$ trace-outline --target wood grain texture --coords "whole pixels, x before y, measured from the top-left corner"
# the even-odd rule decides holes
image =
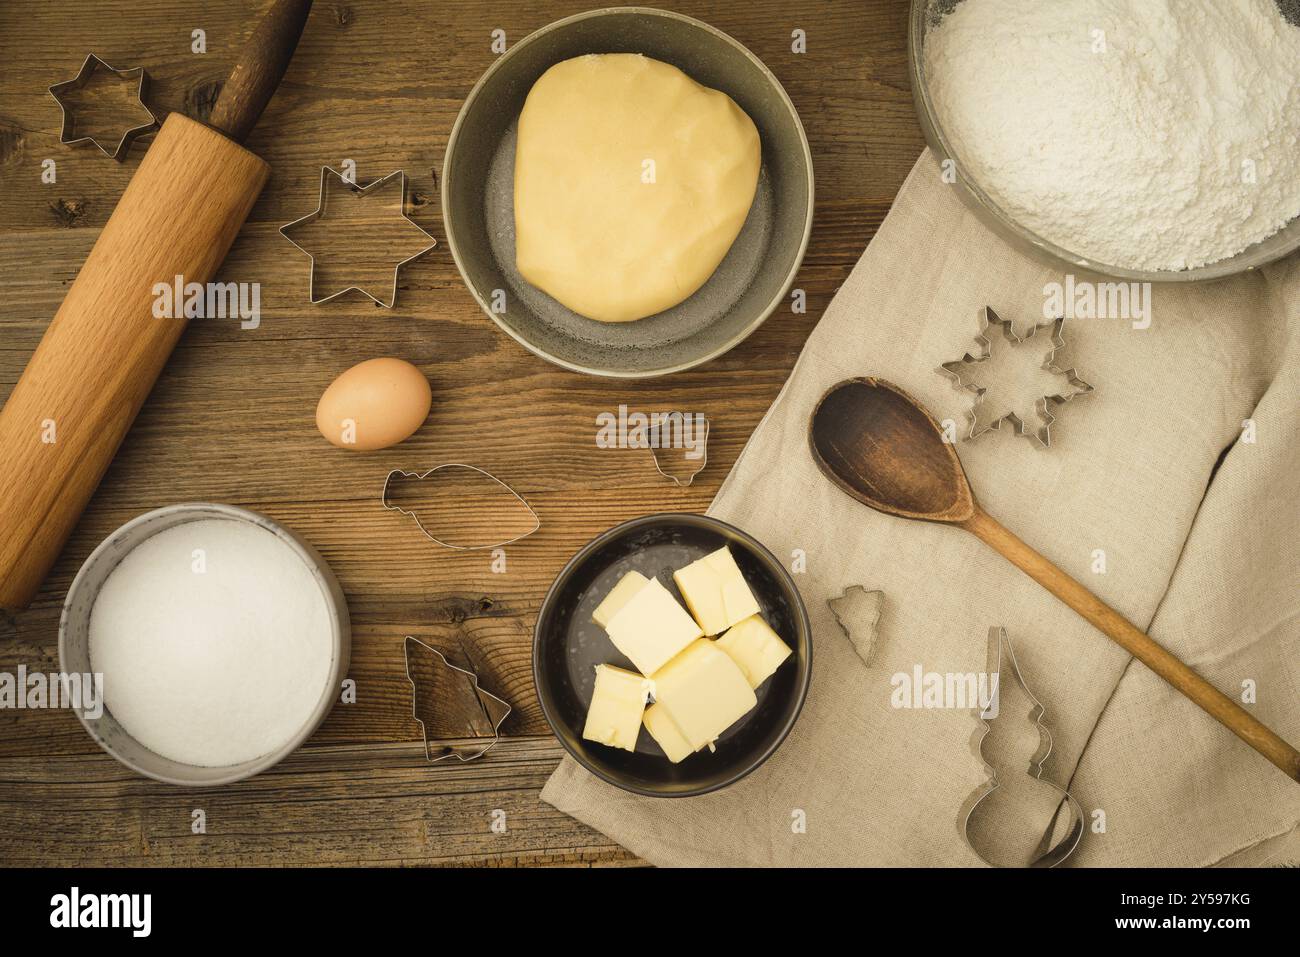
[[[218,501],[257,509],[301,532],[325,554],[348,595],[355,628],[352,669],[358,703],[338,707],[298,756],[248,783],[201,794],[212,825],[202,844],[187,840],[191,794],[136,778],[102,755],[68,711],[0,711],[0,862],[42,858],[102,863],[151,862],[165,845],[169,863],[623,863],[627,853],[536,799],[559,754],[537,706],[530,674],[530,632],[541,597],[562,565],[589,537],[622,520],[658,510],[704,510],[791,369],[806,336],[874,233],[922,146],[906,74],[906,4],[900,0],[674,0],[667,6],[723,28],[763,58],[786,87],[807,128],[818,180],[812,240],[796,284],[808,293],[807,313],[777,312],[743,345],[699,370],[646,382],[612,382],[570,374],[532,356],[495,328],[463,288],[445,243],[403,270],[395,310],[380,309],[354,293],[317,308],[307,304],[307,262],[276,230],[316,207],[320,165],[355,158],[362,182],[403,167],[410,177],[411,217],[443,241],[434,175],[461,100],[493,58],[490,31],[503,28],[511,43],[552,20],[596,5],[572,0],[317,2],[284,80],[246,145],[272,165],[272,175],[217,278],[262,283],[262,323],[255,331],[217,320],[192,321],[34,605],[19,616],[0,615],[0,671],[57,667],[57,613],[73,573],[105,535],[144,510],[179,501]],[[235,0],[48,3],[12,0],[0,12],[0,362],[0,400],[8,394],[143,154],[139,144],[124,165],[58,143],[59,110],[44,88],[73,74],[90,49],[117,66],[147,65],[154,111],[205,115],[261,4]],[[451,460],[474,463],[513,483],[541,514],[542,530],[508,549],[508,573],[493,575],[487,554],[440,551],[404,517],[380,508],[379,492],[389,468],[423,470]],[[472,765],[423,767],[402,664],[401,637],[421,634],[514,705],[504,746]],[[321,391],[340,370],[377,354],[406,357],[429,374],[435,395],[431,418],[414,437],[389,452],[351,453],[329,446],[314,430],[314,408]],[[624,402],[635,408],[703,411],[713,419],[708,466],[686,490],[660,478],[645,452],[597,449],[595,416]],[[537,823],[537,832],[487,833],[478,800]],[[430,850],[414,819],[454,831],[449,853]],[[808,33],[808,53],[791,54],[790,35],[796,27]],[[190,53],[190,31],[206,30],[208,54]],[[57,183],[41,184],[41,160],[57,160]],[[410,817],[390,824],[378,813],[389,806]],[[407,771],[382,763],[401,754]]]
[[[76,865],[213,866],[268,864],[275,866],[477,864],[489,856],[496,865],[587,865],[636,863],[635,858],[602,836],[575,823],[535,797],[563,751],[551,738],[514,738],[477,762],[428,765],[419,745],[304,748],[268,773],[218,790],[162,788],[133,775],[104,754],[71,755],[55,763],[35,757],[6,762],[0,805],[6,834],[23,836],[6,844],[6,866]],[[203,812],[203,832],[195,833],[195,811]]]
[[[275,0],[242,46],[241,52],[215,101],[208,119],[212,126],[238,143],[242,143],[260,118],[266,104],[277,90],[293,54],[312,6],[312,0]]]
[[[183,331],[183,305],[164,319],[154,314],[155,285],[182,276],[187,284],[211,281],[270,172],[264,161],[201,124],[177,113],[170,116],[86,260],[0,413],[0,529],[0,608],[25,609],[48,573]]]

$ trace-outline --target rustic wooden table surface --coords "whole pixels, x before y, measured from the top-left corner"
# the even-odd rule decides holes
[[[354,157],[362,182],[402,167],[410,174],[411,217],[442,240],[434,174],[462,99],[494,58],[491,31],[504,29],[508,42],[593,4],[575,0],[318,0],[284,82],[247,145],[271,163],[272,175],[218,278],[262,283],[262,325],[247,331],[230,322],[193,322],[34,605],[19,615],[0,614],[0,671],[57,669],[57,617],[71,578],[94,546],[118,525],[147,510],[182,501],[224,502],[259,510],[301,532],[319,548],[341,580],[351,606],[356,703],[337,705],[311,742],[278,767],[243,783],[209,791],[179,789],[141,779],[102,753],[68,710],[0,710],[0,862],[7,865],[636,864],[635,856],[538,800],[539,791],[561,755],[536,702],[530,671],[530,630],[543,593],[568,557],[591,536],[625,519],[658,510],[704,510],[788,374],[809,331],[879,224],[923,144],[912,106],[905,56],[905,0],[672,0],[664,6],[707,20],[748,46],[774,70],[801,113],[813,151],[817,182],[816,225],[796,286],[807,290],[807,314],[781,310],[739,348],[695,371],[637,384],[582,377],[533,357],[489,322],[463,286],[445,243],[403,270],[396,308],[384,311],[355,293],[323,306],[307,305],[307,261],[276,229],[315,208],[321,165]],[[203,116],[261,5],[253,0],[6,0],[0,10],[0,398],[6,398],[145,150],[142,141],[121,166],[90,148],[59,145],[60,110],[45,88],[74,74],[89,51],[117,66],[147,66],[153,110]],[[473,462],[513,483],[541,513],[542,530],[510,548],[507,574],[493,574],[487,553],[441,551],[400,515],[379,508],[379,487],[390,468],[425,469],[449,461]],[[416,362],[434,384],[432,417],[412,439],[384,453],[348,453],[326,445],[314,428],[315,400],[336,373],[364,358],[390,354]],[[514,706],[501,745],[478,762],[426,765],[403,666],[402,635],[425,637]],[[702,410],[714,420],[707,468],[688,489],[661,479],[644,451],[599,449],[594,417],[622,403],[644,410]],[[794,30],[806,31],[807,52],[791,52]],[[41,182],[46,158],[56,160],[57,182]],[[205,30],[206,53],[191,50],[195,29]],[[205,811],[206,833],[194,834],[193,810]],[[496,810],[505,811],[505,831],[491,827]]]

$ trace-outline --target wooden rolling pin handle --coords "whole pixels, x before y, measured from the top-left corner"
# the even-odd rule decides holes
[[[210,125],[239,143],[243,142],[260,117],[267,103],[276,90],[292,57],[312,5],[312,0],[276,0],[242,48],[242,53],[221,91],[209,117]]]
[[[961,524],[1114,641],[1288,775],[1293,780],[1300,781],[1300,753],[1273,731],[1191,669],[1077,581],[1053,564],[976,506],[973,515]]]
[[[176,113],[170,114],[110,218],[0,414],[0,608],[24,608],[31,601],[93,493],[185,326],[183,309],[169,318],[156,318],[156,284],[206,284],[213,277],[268,177],[268,165],[239,145],[257,121],[287,68],[311,7],[311,0],[275,0],[245,46],[205,126]]]
[[[172,286],[179,275],[186,284],[211,281],[268,177],[269,167],[261,159],[205,125],[173,112],[166,120],[96,242],[0,414],[0,607],[19,609],[28,605],[60,552],[185,327],[183,304],[172,302],[172,314],[157,318],[158,284]]]

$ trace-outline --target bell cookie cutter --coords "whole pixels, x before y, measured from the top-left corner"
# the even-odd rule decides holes
[[[279,228],[279,233],[293,245],[307,255],[310,261],[309,284],[309,302],[313,305],[326,303],[350,291],[357,291],[381,307],[391,309],[395,303],[401,268],[431,251],[437,244],[436,239],[406,215],[408,183],[404,170],[397,170],[362,187],[331,167],[322,165],[320,190],[317,210]],[[292,238],[288,232],[296,227],[319,220],[326,215],[331,176],[344,188],[357,197],[364,198],[379,192],[392,180],[401,177],[401,203],[399,217],[428,238],[429,244],[414,254],[396,263],[393,270],[392,290],[388,301],[382,300],[358,285],[350,285],[318,299],[314,292],[314,280],[316,269],[316,256]]]
[[[982,349],[976,357],[967,352],[961,359],[943,363],[938,370],[952,379],[956,387],[974,393],[974,403],[968,413],[970,428],[966,439],[972,439],[986,432],[999,429],[1002,421],[1010,421],[1016,428],[1016,434],[1034,438],[1042,448],[1050,447],[1050,427],[1056,418],[1049,407],[1064,404],[1074,397],[1091,393],[1094,387],[1081,379],[1074,368],[1062,369],[1054,364],[1056,353],[1066,345],[1062,334],[1064,317],[1033,325],[1023,338],[1015,332],[1011,321],[1002,319],[989,305],[983,309],[981,328],[975,339]],[[1039,328],[1051,328],[1051,347],[1041,368],[1052,374],[1065,377],[1072,391],[1042,396],[1034,403],[1042,422],[1038,429],[1029,432],[1027,425],[1015,411],[1010,411],[992,422],[981,425],[978,412],[988,388],[963,381],[961,371],[962,365],[973,365],[988,360],[992,354],[992,342],[987,333],[990,325],[1000,325],[1004,336],[1011,343],[1020,344],[1030,341]]]
[[[994,682],[989,702],[979,713],[980,728],[975,739],[975,752],[989,774],[987,782],[969,798],[960,820],[961,831],[967,843],[980,859],[991,866],[999,866],[985,855],[971,838],[971,823],[981,803],[1000,787],[998,771],[989,761],[984,752],[984,742],[992,726],[990,722],[998,718],[1003,674],[1009,673],[1033,706],[1028,716],[1038,730],[1039,744],[1031,759],[1026,773],[1028,777],[1059,792],[1060,800],[1051,826],[1046,830],[1028,866],[1034,868],[1054,868],[1072,854],[1080,842],[1084,827],[1084,816],[1081,806],[1068,790],[1042,777],[1044,764],[1053,750],[1053,737],[1043,721],[1045,709],[1027,685],[1020,670],[1010,638],[1003,627],[991,627],[989,631],[988,672]],[[1050,845],[1062,808],[1067,812],[1069,824],[1061,840]]]
[[[496,746],[500,739],[500,727],[513,709],[508,703],[480,687],[476,673],[452,665],[441,652],[417,638],[409,635],[404,637],[403,648],[407,680],[412,686],[412,716],[421,728],[426,760],[430,763],[436,763],[454,755],[462,763],[479,758]],[[431,754],[427,726],[419,716],[419,689],[411,670],[411,657],[410,648],[413,643],[433,655],[443,667],[468,678],[484,717],[492,729],[492,738],[486,745],[469,747],[445,746],[442,753],[435,757]]]
[[[144,101],[148,86],[148,76],[143,66],[121,70],[113,68],[92,52],[86,58],[76,77],[48,86],[48,92],[60,106],[62,117],[59,142],[65,146],[90,142],[105,155],[119,162],[123,162],[132,144],[139,137],[160,129],[160,121]],[[152,118],[149,123],[129,128],[123,132],[115,148],[111,151],[93,135],[75,135],[75,118],[64,101],[63,94],[84,88],[98,71],[109,73],[123,80],[138,80],[136,96],[141,108]]]
[[[393,469],[387,475],[381,493],[381,504],[385,509],[395,511],[412,519],[426,537],[440,546],[457,551],[471,551],[501,548],[519,541],[533,534],[541,528],[541,521],[537,511],[515,489],[491,473],[479,467],[463,463],[444,463],[422,473]],[[507,540],[493,543],[474,545],[462,545],[446,542],[429,532],[415,511],[403,508],[389,501],[389,487],[395,475],[423,482],[438,471],[452,468],[467,469],[486,477],[502,487],[521,503],[533,519],[533,528]]]
[[[659,454],[662,444],[659,438],[662,422],[652,427],[656,437],[649,446],[655,467],[662,477],[672,480],[676,486],[684,488],[691,486],[696,476],[702,472],[707,465],[708,457],[708,444],[711,427],[711,419],[707,416],[700,414],[703,424],[703,438],[701,442],[701,455],[698,466],[686,476],[684,480],[677,475],[664,469]],[[679,421],[683,423],[681,427],[684,431],[687,414],[680,412],[671,412],[664,415],[664,419],[671,420],[672,416],[677,416]]]

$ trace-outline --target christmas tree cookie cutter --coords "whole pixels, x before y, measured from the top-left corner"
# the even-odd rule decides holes
[[[975,338],[980,347],[980,355],[965,354],[961,359],[943,363],[938,371],[952,379],[956,387],[974,394],[975,400],[968,414],[970,426],[966,439],[972,439],[988,431],[999,430],[1002,421],[1008,421],[1016,428],[1016,434],[1031,437],[1043,448],[1050,448],[1051,434],[1050,426],[1057,419],[1050,408],[1062,405],[1074,397],[1093,393],[1093,386],[1081,379],[1074,368],[1062,369],[1055,365],[1055,356],[1065,345],[1063,334],[1064,317],[1033,325],[1024,337],[1016,333],[1010,320],[1003,320],[989,305],[983,309],[981,329]],[[1066,379],[1069,389],[1040,397],[1034,403],[1040,418],[1040,426],[1031,432],[1025,421],[1012,409],[991,422],[981,423],[978,411],[988,389],[964,380],[962,368],[986,361],[992,356],[992,341],[988,334],[991,325],[1000,326],[1006,340],[1017,345],[1031,340],[1039,329],[1051,329],[1051,346],[1041,367],[1048,372]]]
[[[412,714],[415,721],[420,725],[426,760],[430,763],[436,763],[453,756],[463,763],[479,758],[496,746],[500,739],[500,727],[513,709],[508,703],[480,687],[476,673],[452,665],[440,651],[418,638],[408,635],[403,642],[406,676],[412,688]],[[469,688],[477,705],[469,705],[465,702],[456,702],[457,706],[467,709],[467,731],[483,733],[476,735],[466,735],[484,739],[490,730],[491,739],[485,744],[460,745],[444,744],[436,756],[431,752],[428,728],[425,720],[420,717],[420,687],[412,673],[411,651],[413,644],[427,652],[435,669],[434,683],[436,688],[440,680],[436,672],[441,671],[442,690],[448,692],[455,691],[446,683],[454,680],[462,689]]]
[[[847,587],[839,596],[829,599],[827,604],[837,624],[848,639],[864,665],[870,667],[873,662],[879,635],[879,625],[884,602],[884,592],[877,590],[869,590],[864,586],[855,584]]]
[[[1043,765],[1052,753],[1053,737],[1043,721],[1045,709],[1026,683],[1016,658],[1011,641],[1004,627],[990,627],[987,672],[993,687],[989,700],[978,714],[981,726],[974,740],[974,751],[988,773],[988,779],[963,807],[960,824],[963,837],[977,856],[991,866],[998,866],[986,850],[981,850],[981,840],[972,837],[972,823],[982,805],[1002,784],[997,767],[990,761],[984,747],[995,720],[1006,720],[999,715],[1004,677],[1009,677],[1032,705],[1029,716],[1038,732],[1038,747],[1030,759],[1026,775],[1039,785],[1057,791],[1056,811],[1027,864],[1031,868],[1054,868],[1068,858],[1078,846],[1084,830],[1084,816],[1081,806],[1068,790],[1043,777]],[[1058,826],[1063,813],[1065,817],[1063,826]]]

